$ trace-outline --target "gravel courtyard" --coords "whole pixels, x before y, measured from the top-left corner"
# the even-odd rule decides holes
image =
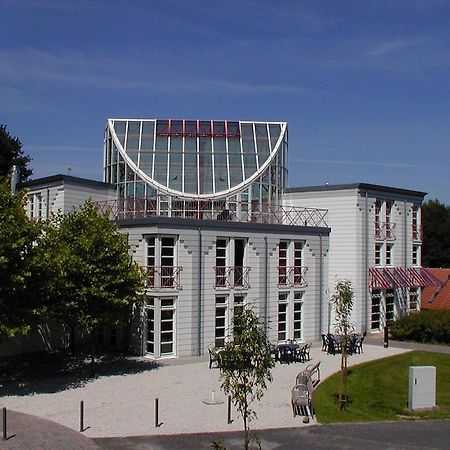
[[[236,412],[232,413],[233,423],[227,424],[227,401],[220,389],[218,369],[209,369],[207,356],[199,358],[162,360],[152,364],[143,358],[134,361],[144,369],[116,375],[102,376],[71,386],[69,381],[65,384],[61,377],[39,380],[34,388],[22,393],[10,392],[0,398],[0,406],[46,418],[67,426],[75,430],[79,429],[79,404],[82,399],[85,403],[85,436],[102,437],[170,434],[241,430],[242,424]],[[308,364],[298,363],[283,365],[278,363],[273,370],[273,380],[260,403],[254,406],[259,418],[250,425],[255,429],[303,426],[302,417],[293,417],[290,404],[290,394],[297,374]],[[340,355],[332,356],[320,351],[320,343],[314,343],[311,353],[312,362],[321,361],[321,378],[324,379],[339,369]],[[363,354],[351,356],[349,360],[350,365],[405,352],[407,349],[393,348],[385,349],[380,346],[365,345]],[[155,398],[159,398],[159,427],[155,428],[154,406]],[[210,405],[203,402],[211,399],[213,395],[215,400],[224,402]]]

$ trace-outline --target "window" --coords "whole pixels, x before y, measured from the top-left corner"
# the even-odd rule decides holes
[[[287,339],[288,325],[288,293],[279,293],[278,298],[278,341],[284,341]]]
[[[387,290],[386,291],[386,316],[385,318],[387,323],[394,320],[395,318],[395,293],[394,289],[389,289]]]
[[[222,287],[226,286],[226,272],[227,260],[226,256],[227,254],[227,250],[228,240],[224,238],[216,238],[216,280],[215,282],[217,287]]]
[[[290,339],[302,340],[302,319],[303,297],[303,292],[294,292],[293,294],[286,292],[280,292],[278,295],[278,340],[281,342]]]
[[[249,274],[250,268],[245,265],[247,239],[218,237],[216,240],[216,264],[214,268],[215,272],[215,287],[224,287],[228,288],[232,287],[249,288]]]
[[[412,248],[412,265],[415,266],[420,266],[420,246],[418,245],[413,245]]]
[[[180,274],[181,268],[176,265],[177,236],[168,236],[154,235],[146,237],[146,256],[147,288],[164,289],[181,289],[180,278]]]
[[[227,296],[216,296],[215,323],[215,347],[223,347],[225,344],[226,333],[227,323],[227,311],[228,307],[227,302]]]
[[[419,299],[419,289],[417,288],[410,288],[409,293],[409,308],[410,312],[414,311],[418,311]]]
[[[306,267],[303,266],[303,253],[304,241],[290,241],[282,240],[279,242],[278,259],[278,285],[285,286],[300,286],[306,284],[305,277]]]
[[[146,352],[151,355],[156,357],[172,355],[175,355],[175,325],[176,299],[172,297],[148,297],[146,304]]]
[[[381,291],[379,290],[374,290],[372,291],[371,300],[371,330],[376,331],[380,330],[381,308]]]
[[[382,264],[382,254],[383,244],[379,243],[376,243],[375,246],[375,265],[377,266],[381,266]]]
[[[386,266],[392,266],[393,262],[393,244],[386,244],[386,249],[385,262]]]
[[[233,320],[235,316],[244,310],[246,297],[245,295],[217,295],[215,299],[215,335],[214,343],[216,347],[223,347],[226,342],[232,334]]]
[[[278,283],[282,285],[287,283],[287,257],[288,245],[288,241],[280,241],[279,246],[279,256],[278,279]]]
[[[41,194],[39,193],[35,193],[37,194],[30,194],[28,197],[28,207],[29,217],[39,219],[43,218],[43,199]]]

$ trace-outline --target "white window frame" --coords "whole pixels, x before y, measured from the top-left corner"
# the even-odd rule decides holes
[[[282,291],[278,292],[277,313],[277,338],[278,342],[283,342],[290,338],[298,341],[303,341],[303,334],[304,326],[303,322],[304,314],[304,291],[296,291],[293,292],[289,291]],[[285,314],[285,320],[280,322],[280,314]],[[296,321],[296,314],[300,313],[300,319]],[[296,322],[299,322],[299,328],[296,323]],[[300,307],[296,311],[296,306]],[[282,312],[281,305],[284,310]],[[282,328],[279,327],[283,324]]]

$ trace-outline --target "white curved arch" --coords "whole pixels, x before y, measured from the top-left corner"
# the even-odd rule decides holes
[[[128,166],[142,179],[157,189],[163,194],[189,199],[220,199],[234,195],[251,185],[253,181],[263,173],[274,159],[280,147],[286,132],[287,126],[287,122],[276,122],[280,127],[280,133],[277,141],[263,165],[250,176],[237,185],[225,190],[219,192],[203,194],[188,193],[175,190],[162,185],[154,180],[153,178],[137,167],[136,163],[128,156],[119,139],[114,128],[113,119],[108,119],[108,126],[110,134],[120,154]],[[254,122],[257,123],[268,123],[266,122]]]

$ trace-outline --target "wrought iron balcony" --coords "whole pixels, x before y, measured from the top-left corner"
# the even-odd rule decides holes
[[[240,266],[214,266],[215,274],[215,288],[220,287],[228,288],[233,287],[238,287],[246,289],[250,287],[249,282],[249,277],[250,267]]]
[[[376,222],[375,225],[375,237],[376,239],[385,240],[394,240],[396,239],[395,235],[395,231],[396,223],[394,222]]]
[[[98,206],[101,212],[107,212],[111,220],[136,219],[157,216],[173,217],[206,220],[217,220],[235,222],[245,222],[269,224],[320,227],[327,227],[327,209],[306,208],[263,203],[256,201],[235,201],[230,199],[210,200],[187,199],[179,197],[171,197],[164,194],[152,197],[129,197],[108,201],[98,202]]]
[[[145,266],[144,269],[146,272],[146,284],[147,288],[152,289],[171,289],[178,290],[182,289],[180,278],[180,274],[182,270],[182,266]]]
[[[278,286],[293,287],[303,287],[307,286],[306,277],[306,273],[308,268],[304,266],[278,266]]]

